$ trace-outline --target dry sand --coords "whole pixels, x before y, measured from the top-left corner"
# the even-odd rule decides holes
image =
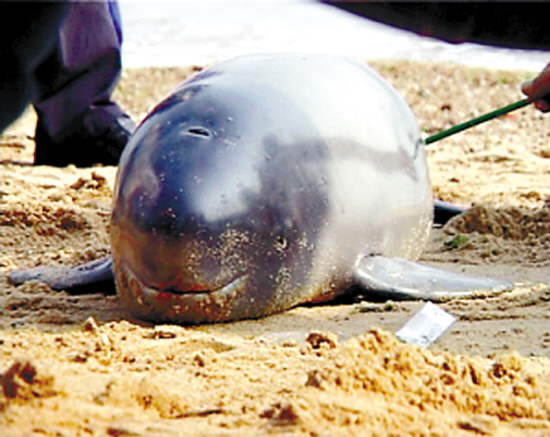
[[[38,167],[21,164],[32,162],[34,117],[31,111],[0,137],[1,170],[0,252],[1,346],[0,430],[3,436],[43,436],[328,435],[417,436],[550,436],[550,151],[550,122],[531,107],[438,142],[427,149],[435,195],[474,209],[435,231],[422,260],[438,267],[513,279],[517,287],[499,296],[448,302],[440,306],[458,317],[457,323],[428,351],[402,344],[391,335],[422,306],[422,302],[372,303],[359,296],[328,305],[302,307],[260,320],[198,327],[150,326],[127,318],[111,288],[98,289],[95,294],[75,296],[52,291],[36,282],[16,288],[8,284],[5,274],[9,269],[59,263],[69,264],[99,257],[109,251],[107,231],[115,167],[97,167],[89,169]],[[372,62],[410,103],[426,136],[521,98],[517,84],[534,73],[481,70],[451,65],[402,62]],[[194,68],[125,70],[115,98],[138,120]]]

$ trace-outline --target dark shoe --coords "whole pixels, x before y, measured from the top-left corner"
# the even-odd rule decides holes
[[[62,139],[55,141],[51,138],[39,119],[36,127],[35,140],[36,145],[34,165],[48,165],[62,167],[71,164],[81,167],[89,167],[95,164],[112,165],[117,165],[121,154],[136,126],[132,120],[113,102],[108,101],[91,105],[88,110],[69,125]]]

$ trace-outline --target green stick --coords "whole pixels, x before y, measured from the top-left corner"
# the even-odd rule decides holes
[[[428,137],[424,142],[426,146],[454,134],[492,119],[501,116],[534,102],[532,100],[526,99],[521,100],[478,117]]]

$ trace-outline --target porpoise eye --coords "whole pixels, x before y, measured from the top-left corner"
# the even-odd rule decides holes
[[[192,127],[194,128],[189,128],[187,132],[192,135],[200,136],[204,137],[208,137],[211,135],[209,131],[206,129],[202,127]]]
[[[280,252],[284,251],[288,246],[288,242],[286,238],[284,236],[280,235],[276,237],[274,244],[275,249]]]

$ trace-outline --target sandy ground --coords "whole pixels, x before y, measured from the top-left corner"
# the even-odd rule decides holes
[[[0,231],[1,362],[0,427],[4,436],[39,436],[326,435],[421,436],[550,436],[550,137],[550,122],[530,107],[436,143],[427,149],[435,195],[473,209],[434,232],[422,260],[442,268],[511,279],[517,284],[513,290],[498,296],[449,302],[440,305],[459,320],[427,351],[398,342],[392,335],[423,305],[419,302],[368,302],[368,296],[351,297],[329,305],[301,307],[260,320],[197,327],[151,326],[128,318],[109,286],[86,296],[55,292],[36,282],[16,288],[7,283],[6,273],[13,268],[74,263],[99,257],[109,251],[107,232],[115,167],[95,167],[91,169],[32,167],[34,116],[31,110],[1,136]],[[450,65],[401,62],[372,62],[410,103],[426,136],[521,98],[517,84],[534,73],[481,70]],[[194,68],[125,70],[115,98],[138,120]]]

